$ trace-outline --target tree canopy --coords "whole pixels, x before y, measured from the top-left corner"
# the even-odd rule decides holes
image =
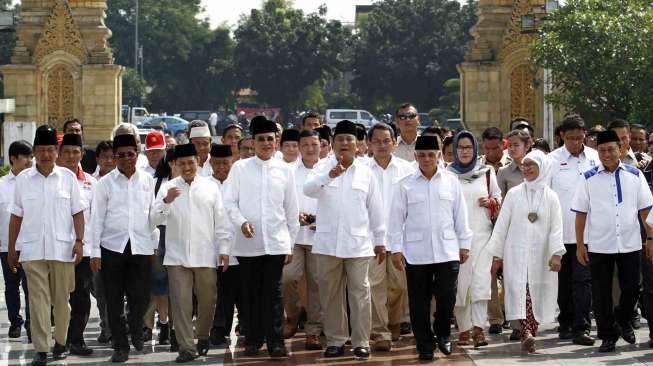
[[[555,91],[550,100],[554,103],[579,112],[594,121],[615,117],[626,118],[639,123],[653,122],[653,94],[649,91],[653,82],[653,0],[604,1],[600,0],[567,0],[566,5],[554,12],[544,24],[541,38],[532,46],[533,61],[539,66],[551,70]]]

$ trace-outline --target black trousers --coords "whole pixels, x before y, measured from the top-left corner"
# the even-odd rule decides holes
[[[79,345],[84,343],[83,333],[87,325],[91,307],[91,301],[90,297],[93,284],[93,275],[90,266],[90,258],[85,256],[75,268],[75,289],[71,294],[69,299],[70,309],[70,319],[67,336],[67,342],[71,344]]]
[[[413,331],[416,339],[418,351],[431,351],[435,349],[434,332],[438,338],[449,338],[451,331],[451,321],[456,300],[457,284],[457,279],[459,271],[459,261],[421,265],[413,265],[407,264],[406,271],[408,289],[410,317]],[[431,310],[431,300],[434,295],[436,300],[436,314],[432,329],[430,324]]]
[[[592,286],[590,266],[584,266],[579,263],[576,257],[576,244],[565,244],[566,251],[561,260],[562,265],[558,277],[558,305],[560,309],[558,320],[561,328],[567,328],[572,330],[574,334],[584,333],[591,329],[590,311],[591,307]]]
[[[0,256],[5,288],[4,292],[8,315],[8,319],[11,326],[20,326],[25,322],[20,314],[21,303],[19,289],[21,285],[25,296],[25,313],[26,317],[25,321],[29,322],[30,317],[29,312],[28,289],[26,277],[24,270],[19,265],[16,273],[13,273],[9,267],[7,258],[9,253],[3,251]]]
[[[646,316],[649,332],[649,337],[653,339],[653,263],[647,259],[644,251],[642,251],[641,259],[642,282],[643,286],[641,296],[641,300],[643,311]]]
[[[241,271],[241,282],[243,290],[242,307],[242,312],[245,328],[245,344],[260,346],[265,340],[269,349],[273,346],[284,345],[283,334],[283,305],[281,277],[286,255],[264,255],[253,257],[237,257]]]
[[[219,332],[225,336],[229,335],[233,326],[234,306],[238,307],[240,314],[242,307],[240,301],[243,288],[241,282],[240,265],[228,267],[227,272],[222,272],[222,267],[218,268],[217,291],[218,295],[213,323],[213,331]],[[241,333],[243,329],[243,319],[238,319],[241,326]]]
[[[105,290],[109,325],[111,330],[113,346],[114,350],[130,350],[123,316],[124,310],[124,298],[126,294],[129,311],[127,317],[133,340],[142,338],[143,318],[150,300],[151,274],[151,255],[132,255],[129,242],[123,253],[114,252],[101,247],[102,268],[101,272]]]
[[[592,282],[592,294],[593,306],[597,327],[598,338],[602,340],[616,339],[620,336],[619,326],[627,328],[631,327],[630,321],[632,317],[632,311],[638,299],[640,272],[640,250],[634,252],[613,254],[589,253]],[[615,263],[618,271],[618,280],[621,291],[618,308],[614,309],[612,298],[612,283]]]

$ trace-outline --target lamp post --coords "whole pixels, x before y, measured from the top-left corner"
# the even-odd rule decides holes
[[[134,68],[138,74],[139,66],[139,0],[135,0],[135,19],[134,23],[135,29],[134,34],[135,32],[134,54]]]

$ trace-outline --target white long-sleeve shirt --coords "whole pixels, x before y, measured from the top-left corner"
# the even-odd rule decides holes
[[[293,170],[291,166],[277,159],[272,158],[264,161],[255,156],[251,158],[235,162],[224,185],[223,196],[225,208],[234,227],[235,239],[232,255],[237,256],[286,255],[291,253],[293,243],[299,228],[299,212]],[[255,234],[252,238],[246,238],[243,234],[241,228],[245,221],[253,225]]]
[[[413,165],[407,161],[393,155],[386,169],[383,168],[377,163],[375,159],[369,159],[368,164],[372,170],[379,185],[381,193],[383,209],[383,220],[387,227],[389,227],[389,220],[392,201],[392,196],[394,192],[394,185],[402,178],[414,172]],[[388,236],[386,235],[384,242],[387,250],[390,250],[390,245]]]
[[[390,227],[389,234],[392,252],[401,252],[408,263],[413,265],[439,263],[459,260],[459,253],[461,249],[470,249],[473,235],[469,226],[467,209],[465,199],[457,176],[440,168],[430,180],[426,178],[418,168],[414,173],[403,178],[396,184],[390,214]]]
[[[299,211],[308,214],[315,215],[317,210],[317,199],[305,195],[303,191],[303,186],[311,172],[320,162],[316,163],[312,169],[306,167],[301,159],[299,159],[294,167],[295,171],[295,180],[299,207]],[[309,229],[309,226],[300,226],[298,233],[295,240],[295,244],[308,245],[312,245],[315,237],[315,231]]]
[[[158,192],[153,209],[150,214],[150,218],[156,226],[166,223],[166,251],[163,264],[174,266],[215,268],[218,264],[217,259],[219,255],[228,255],[230,251],[231,236],[230,225],[223,206],[220,190],[210,179],[197,175],[189,186],[182,177],[175,178],[163,185]],[[171,204],[163,201],[171,187],[179,188],[182,192]]]
[[[374,246],[383,245],[386,233],[386,227],[383,218],[383,207],[379,186],[373,172],[365,162],[355,159],[353,163],[346,171],[336,178],[330,178],[329,171],[338,164],[335,158],[331,157],[328,161],[316,168],[311,174],[304,185],[303,189],[305,194],[318,200],[316,215],[316,233],[312,249],[312,253],[334,256],[340,258],[374,257]]]
[[[0,178],[0,252],[4,253],[8,251],[8,228],[11,214],[10,211],[11,204],[13,200],[16,181],[16,177],[11,170],[6,175]]]
[[[72,249],[75,241],[73,220],[72,216],[83,211],[83,207],[80,199],[80,191],[75,175],[67,169],[55,166],[51,174],[46,177],[39,172],[36,165],[23,171],[17,176],[13,199],[10,210],[11,214],[22,218],[17,248],[21,252],[20,257],[21,262],[36,260],[51,260],[65,262],[73,262]]]
[[[139,255],[152,255],[158,246],[158,241],[155,234],[155,227],[149,218],[154,202],[154,190],[155,182],[150,175],[139,169],[128,179],[119,169],[115,169],[99,180],[94,191],[92,206],[93,244],[92,257],[99,258],[101,254],[100,247],[119,253],[123,253],[129,240],[132,254]]]
[[[219,188],[224,207],[223,183],[219,180],[212,176],[208,179]],[[234,228],[230,221],[227,215],[228,225],[227,229],[230,231],[231,237],[231,241],[230,250],[233,251],[233,244],[235,235],[234,234]],[[229,267],[235,266],[239,264],[236,257],[230,254],[229,259]],[[226,208],[225,211],[226,214]]]
[[[97,182],[98,181],[89,174],[84,172],[79,168],[78,174],[83,174],[84,178],[79,180],[80,176],[77,177],[77,181],[80,191],[80,197],[82,205],[84,208],[84,220],[85,224],[84,229],[84,236],[83,257],[90,257],[92,253],[93,243],[92,244],[93,238],[92,213],[92,208],[93,190]],[[73,234],[74,236],[74,229]]]

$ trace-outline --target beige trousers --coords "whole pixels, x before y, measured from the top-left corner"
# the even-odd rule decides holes
[[[349,338],[347,308],[345,291],[347,291],[349,306],[351,314],[351,341],[353,347],[369,347],[369,339],[371,328],[371,303],[370,286],[368,277],[369,257],[357,258],[340,258],[324,255],[316,255],[318,265],[320,302],[324,313],[324,330],[327,340],[327,346],[343,346]]]
[[[312,335],[319,336],[323,329],[323,315],[319,295],[319,286],[317,280],[318,275],[317,270],[317,261],[316,256],[311,253],[311,246],[296,244],[293,249],[293,258],[290,264],[284,266],[282,277],[284,308],[287,318],[291,321],[296,323],[299,319],[301,308],[301,287],[306,286],[306,304],[307,320],[304,326],[306,335]],[[301,281],[303,276],[306,281]]]
[[[501,325],[504,323],[503,304],[503,292],[499,285],[499,281],[496,276],[493,276],[491,280],[491,298],[488,304],[488,319],[490,324],[494,325],[498,324]]]
[[[398,325],[401,323],[405,306],[407,302],[407,286],[405,272],[396,270],[389,259],[390,253],[387,253],[386,258],[380,265],[376,258],[370,259],[369,268],[369,280],[371,288],[371,298],[372,320],[371,338],[375,340],[391,340],[391,333],[389,329],[389,325]]]
[[[65,345],[70,317],[69,297],[75,286],[75,270],[74,263],[46,260],[36,260],[21,263],[26,275],[29,293],[30,319],[30,325],[35,352],[49,352],[49,341],[51,337],[51,307],[54,306],[54,316],[55,324],[54,339],[58,344]]]
[[[169,291],[176,338],[179,345],[179,352],[186,351],[196,354],[196,348],[194,343],[193,322],[193,293],[197,299],[197,317],[195,327],[197,337],[200,341],[208,339],[214,316],[217,297],[217,273],[215,268],[191,268],[180,266],[166,266],[168,271]]]

